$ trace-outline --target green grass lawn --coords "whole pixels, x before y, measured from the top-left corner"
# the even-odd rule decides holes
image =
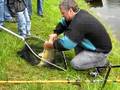
[[[31,65],[17,55],[17,52],[21,50],[24,45],[24,42],[23,42],[19,39],[18,38],[7,33],[3,31],[0,31],[0,80],[65,80],[68,78],[71,80],[75,80],[79,78],[82,80],[94,79],[89,76],[88,75],[88,71],[76,71],[72,69],[69,63],[73,56],[73,51],[70,51],[66,52],[66,54],[68,61],[68,70],[65,72],[54,68],[54,69],[49,68],[45,67],[37,68],[39,67],[33,66]],[[31,31],[33,35],[35,35],[47,40],[48,39],[48,35],[52,32],[60,18],[60,14],[58,6],[59,4],[59,0],[44,0],[44,17],[42,18],[38,16],[37,15],[37,11],[36,6],[37,8],[36,0],[33,0],[33,8],[32,23],[32,27]],[[81,89],[76,85],[70,84],[66,84],[60,83],[62,84],[57,83],[47,84],[11,84],[5,83],[7,84],[0,84],[0,90],[77,90],[75,89],[79,90]],[[107,25],[108,30],[110,33],[112,39],[113,45],[113,49],[108,59],[109,59],[111,63],[116,64],[120,64],[120,51],[120,43],[116,40],[112,34],[109,26]],[[100,89],[101,83],[88,83],[82,82],[84,83],[81,83],[82,88],[81,90],[98,90],[99,87]],[[120,69],[112,69],[109,79],[116,80],[114,79],[120,78]],[[118,90],[120,89],[120,85],[117,83],[107,83],[105,90]],[[17,33],[17,27],[15,23],[11,23],[5,22],[5,27],[6,27]],[[87,4],[83,1],[85,0],[77,0],[79,4],[79,5],[82,9],[86,9],[89,11]],[[96,79],[100,79],[103,77],[101,76],[100,76]]]

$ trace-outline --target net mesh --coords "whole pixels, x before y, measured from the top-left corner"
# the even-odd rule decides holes
[[[25,41],[28,45],[25,44],[25,45],[22,50],[17,53],[20,55],[21,59],[22,58],[32,65],[38,65],[40,62],[41,61],[40,58],[36,57],[40,54],[39,53],[43,52],[43,48],[44,40],[39,39],[41,38],[33,37],[28,37],[30,38],[26,38]],[[63,67],[64,62],[63,61],[63,57],[60,52],[56,51],[55,52],[54,59],[52,63],[53,63],[59,66]],[[32,51],[30,49],[31,47]],[[34,51],[35,54],[33,54]]]
[[[44,41],[37,37],[30,37],[25,39],[25,42],[29,45],[27,46],[26,43],[25,46],[22,48],[22,50],[19,51],[18,54],[20,55],[21,58],[25,59],[26,61],[29,62],[30,64],[32,64],[32,65],[37,65],[40,62],[40,59],[33,54],[30,49],[31,48],[33,51],[37,56],[39,53],[43,51],[43,44],[44,44]],[[30,46],[28,47],[28,46]],[[29,47],[31,47],[29,48]]]
[[[30,38],[26,38],[25,40],[35,53],[38,54],[43,51],[43,47],[44,41],[37,37],[28,37]]]

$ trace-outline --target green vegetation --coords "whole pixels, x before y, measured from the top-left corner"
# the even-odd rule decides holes
[[[88,71],[74,71],[68,63],[68,69],[66,72],[55,69],[44,67],[39,68],[35,66],[32,66],[24,60],[17,55],[17,52],[21,50],[24,44],[23,42],[16,37],[9,34],[3,31],[0,31],[0,80],[65,80],[68,78],[72,79],[76,79],[80,78],[82,80],[87,80],[92,78],[89,76],[88,75]],[[56,24],[59,20],[60,18],[60,14],[58,6],[59,2],[59,0],[44,0],[44,17],[42,18],[38,16],[36,12],[37,12],[36,8],[37,4],[36,5],[36,0],[33,0],[33,9],[32,24],[32,28],[31,30],[32,34],[38,36],[47,40],[49,34],[52,33],[53,30]],[[79,90],[79,87],[75,85],[69,84],[61,84],[56,83],[52,84],[0,84],[0,90],[74,90],[78,89]],[[111,33],[110,34],[112,39],[113,45],[113,49],[111,53],[108,58],[112,64],[120,64],[120,57],[119,53],[120,49],[120,44],[114,37]],[[82,88],[84,88],[84,90],[96,90],[99,88],[100,88],[101,83],[84,83],[84,82],[80,84],[82,84]],[[120,85],[117,83],[110,83],[106,85],[105,90],[118,90],[120,89]],[[120,78],[119,76],[120,74],[120,69],[112,69],[109,79],[115,80],[116,78]],[[17,33],[17,26],[15,23],[11,23],[5,22],[5,27],[6,27]],[[89,11],[88,7],[84,1],[85,0],[77,0],[79,4],[82,9],[86,9]],[[71,52],[66,52],[67,57],[69,62],[73,55]],[[109,27],[105,27],[108,28],[109,32],[111,32],[110,28]],[[101,76],[100,76],[96,79],[100,79],[103,77]]]

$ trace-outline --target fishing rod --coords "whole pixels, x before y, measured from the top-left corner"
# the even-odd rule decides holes
[[[112,68],[120,68],[120,65],[113,65],[110,63],[109,65],[105,66],[95,67],[98,68],[107,68],[108,69],[105,76],[104,75],[103,83],[101,89],[101,90],[105,87],[106,83],[107,82],[111,80],[108,80],[108,78]],[[116,81],[112,81],[115,82],[119,82],[119,80],[114,80]]]
[[[74,83],[81,84],[82,82],[87,83],[100,83],[104,81],[102,80],[32,80],[34,81],[30,80],[32,81],[24,80],[5,80],[7,81],[3,80],[3,82],[1,79],[0,84],[7,84],[5,83],[12,84],[23,84],[30,83],[28,84],[39,83],[47,84],[50,83],[67,83],[65,84],[69,83],[67,84],[71,83]],[[117,80],[107,80],[108,83],[113,83],[111,82],[120,83],[120,79],[115,79]]]

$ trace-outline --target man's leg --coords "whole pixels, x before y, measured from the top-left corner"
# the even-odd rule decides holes
[[[30,17],[32,14],[32,0],[25,0],[27,7],[29,15]]]
[[[26,37],[26,22],[23,10],[22,12],[17,12],[17,19],[18,27],[18,31],[19,35],[24,36],[22,37]]]
[[[106,58],[106,54],[93,52],[87,51],[83,51],[78,54],[76,55],[78,56],[76,56],[72,59],[71,64],[73,68],[79,70],[83,70],[91,68],[100,66],[104,66],[107,62]]]
[[[4,19],[4,0],[0,0],[0,25],[3,25]]]
[[[37,0],[37,11],[38,15],[42,16],[43,14],[43,0]]]
[[[5,20],[9,21],[13,21],[13,19],[8,9],[7,4],[7,0],[5,0],[4,4],[4,8],[5,12],[4,10],[4,16]]]
[[[24,15],[26,22],[26,35],[31,35],[30,31],[31,29],[31,23],[30,19],[27,8],[24,10]]]

